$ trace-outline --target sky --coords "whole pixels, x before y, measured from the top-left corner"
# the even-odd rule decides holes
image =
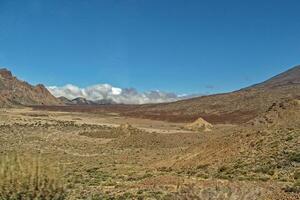
[[[0,0],[0,66],[10,69],[16,76],[33,84],[42,83],[46,85],[61,88],[68,84],[84,89],[97,84],[108,84],[117,88],[136,88],[140,93],[155,90],[171,92],[178,94],[207,94],[229,92],[262,81],[288,69],[300,63],[300,14],[300,1],[296,0],[192,0],[50,0]]]

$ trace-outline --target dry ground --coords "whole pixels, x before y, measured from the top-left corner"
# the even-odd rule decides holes
[[[282,128],[254,128],[249,124],[242,127],[233,125],[216,125],[211,132],[196,132],[186,131],[182,129],[185,124],[124,117],[114,113],[88,113],[33,110],[29,108],[23,109],[0,109],[0,151],[2,155],[12,152],[22,155],[41,154],[44,162],[48,162],[61,168],[65,178],[69,182],[68,199],[221,199],[299,199],[299,193],[297,184],[300,178],[299,165],[299,127],[289,130]],[[261,145],[268,146],[262,150]],[[265,138],[260,143],[261,138]],[[250,148],[254,152],[249,152]],[[278,162],[282,166],[277,166]]]

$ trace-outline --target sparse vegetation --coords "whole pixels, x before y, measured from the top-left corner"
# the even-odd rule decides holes
[[[29,155],[6,154],[0,157],[0,200],[43,200],[41,199],[49,200],[62,200],[66,199],[67,195],[65,182],[57,170],[50,167],[45,163],[41,161],[40,155],[35,156]]]
[[[273,126],[246,124],[238,126],[230,125],[216,125],[210,133],[177,130],[182,124],[155,122],[145,120],[147,124],[139,124],[137,119],[132,120],[130,126],[121,116],[117,119],[112,115],[97,115],[89,114],[48,112],[46,116],[40,111],[32,111],[28,114],[22,110],[13,112],[8,110],[0,115],[0,119],[4,122],[0,124],[0,153],[4,155],[12,151],[27,152],[27,156],[3,156],[1,163],[6,172],[5,177],[12,177],[0,181],[2,185],[6,185],[11,180],[15,183],[2,190],[2,194],[7,196],[1,199],[16,199],[18,195],[26,195],[32,197],[47,196],[62,194],[56,199],[168,199],[227,199],[232,195],[239,197],[246,194],[251,199],[273,199],[275,193],[278,198],[285,195],[294,197],[299,194],[299,172],[297,171],[299,152],[297,144],[300,132],[300,128],[297,124],[291,128],[289,120]],[[64,177],[58,171],[56,160],[64,166]],[[292,116],[289,109],[284,109],[285,115]],[[40,157],[30,157],[38,152],[43,152]],[[277,120],[277,115],[269,116],[273,119],[272,123]],[[13,174],[19,167],[21,172]],[[66,189],[66,182],[72,186]],[[37,189],[32,186],[39,182]],[[74,121],[78,116],[82,120]],[[46,180],[44,183],[35,180]]]
[[[290,159],[292,162],[296,162],[300,163],[300,152],[294,152],[290,155]]]

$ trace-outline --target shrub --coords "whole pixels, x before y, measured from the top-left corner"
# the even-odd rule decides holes
[[[300,170],[296,171],[294,173],[294,179],[296,180],[300,180]]]
[[[0,156],[0,200],[36,200],[40,199],[49,200],[62,200],[66,199],[66,189],[63,180],[59,174],[59,170],[50,167],[45,163],[41,162],[41,157],[39,156],[22,155],[22,157],[13,153],[8,155]]]
[[[300,162],[300,152],[295,152],[290,155],[290,160],[294,162]]]

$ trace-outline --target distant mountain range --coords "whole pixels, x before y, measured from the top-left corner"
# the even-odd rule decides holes
[[[148,104],[141,105],[121,106],[114,106],[115,102],[111,100],[90,101],[81,97],[70,100],[64,97],[56,98],[42,85],[33,86],[14,77],[11,72],[5,69],[0,69],[0,107],[9,107],[19,105],[23,105],[27,106],[34,105],[61,106],[65,105],[70,106],[101,105],[105,104],[111,105],[100,109],[108,109],[111,111],[120,112],[124,115],[128,116],[170,121],[179,122],[191,122],[201,117],[211,123],[244,123],[254,118],[258,115],[264,112],[275,102],[281,101],[285,99],[300,99],[300,66],[295,67],[272,78],[266,81],[234,92],[198,97],[170,103]],[[76,110],[76,108],[71,109]]]
[[[79,97],[71,100],[65,97],[60,97],[57,99],[59,99],[67,105],[100,105],[115,104],[117,103],[112,100],[108,99],[99,100],[95,101],[88,100],[82,97]]]

